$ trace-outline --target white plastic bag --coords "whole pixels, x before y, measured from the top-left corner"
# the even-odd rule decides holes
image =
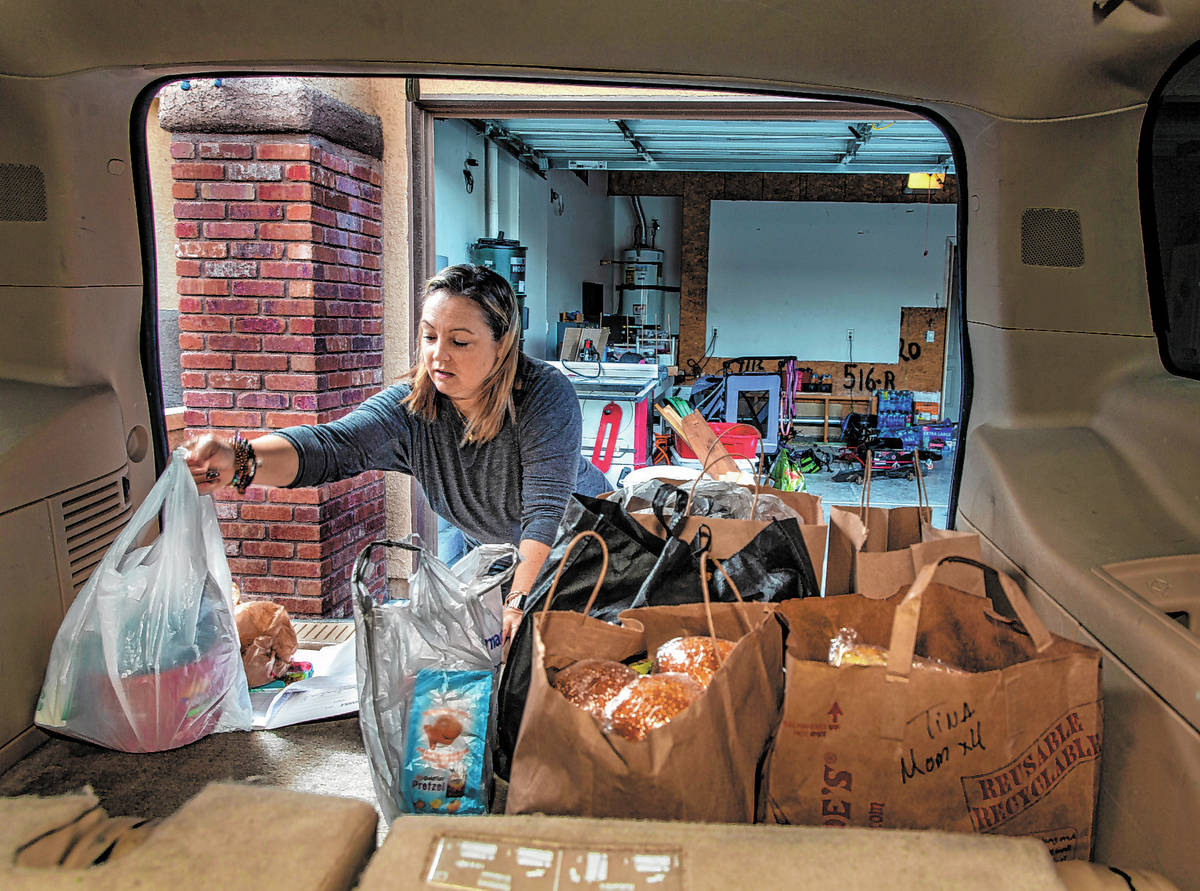
[[[35,718],[40,727],[118,750],[148,753],[180,747],[215,731],[250,730],[252,714],[232,609],[232,581],[212,500],[199,494],[187,467],[183,449],[177,449],[162,476],[104,556],[67,613],[55,639]],[[159,518],[161,508],[161,533],[150,545],[135,547],[142,532]]]
[[[511,579],[520,555],[512,545],[483,545],[466,555],[452,568],[424,551],[418,536],[402,541],[374,541],[359,554],[353,577],[361,728],[379,804],[388,823],[405,813],[487,814],[492,773],[491,745],[500,654],[500,586]],[[376,603],[363,579],[375,547],[400,547],[418,554],[406,599]]]
[[[720,480],[702,479],[697,482],[681,481],[677,484],[657,479],[651,479],[624,485],[607,496],[607,500],[614,501],[631,513],[652,513],[648,507],[662,490],[678,488],[689,496],[688,514],[702,516],[763,521],[794,518],[803,523],[803,517],[775,495],[764,492],[755,493],[739,483]],[[663,515],[669,519],[676,511],[670,499],[664,502]]]

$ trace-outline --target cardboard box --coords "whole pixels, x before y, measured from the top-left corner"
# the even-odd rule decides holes
[[[76,794],[44,798],[33,796],[0,799],[0,886],[8,891],[44,891],[86,888],[90,891],[123,891],[130,888],[168,888],[172,891],[228,891],[245,888],[277,888],[292,891],[339,891],[353,887],[375,846],[377,815],[373,807],[362,800],[305,794],[284,789],[230,784],[211,784],[153,830],[126,855],[89,868],[38,868],[13,866],[16,852],[31,840],[71,825],[100,804],[90,788]]]
[[[442,888],[500,888],[513,889],[617,888],[635,891],[723,891],[740,888],[885,888],[891,891],[967,886],[978,891],[1044,891],[1063,888],[1044,846],[1037,840],[918,831],[695,823],[534,816],[446,817],[409,816],[393,824],[389,836],[364,873],[359,891]]]

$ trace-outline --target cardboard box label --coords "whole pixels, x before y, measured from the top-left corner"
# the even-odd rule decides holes
[[[426,884],[433,887],[493,891],[554,891],[573,888],[615,891],[682,891],[682,851],[676,847],[671,849],[622,846],[582,846],[543,841],[479,837],[442,836],[433,840]]]

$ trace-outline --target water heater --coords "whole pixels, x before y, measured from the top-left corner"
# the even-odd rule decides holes
[[[526,292],[525,287],[526,253],[528,249],[515,240],[505,239],[502,230],[496,238],[480,238],[469,247],[472,262],[478,265],[493,269],[508,280],[518,300],[523,330],[528,328],[528,311],[525,305]]]
[[[666,329],[668,322],[667,315],[671,309],[665,302],[662,275],[664,251],[647,247],[635,247],[621,252],[621,263],[623,270],[623,279],[621,287],[621,314],[633,317],[636,324],[657,326]],[[677,309],[670,320],[672,332],[677,331],[678,315]]]

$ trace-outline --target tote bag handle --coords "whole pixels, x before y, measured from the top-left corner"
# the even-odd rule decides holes
[[[724,658],[715,644],[717,638],[711,611],[711,600],[708,581],[707,565],[710,561],[725,578],[733,592],[739,604],[744,604],[745,602],[736,583],[724,568],[720,561],[710,555],[707,550],[701,553],[700,562],[700,576],[703,599],[710,636],[714,642],[714,650],[718,658],[718,664],[723,664]],[[740,609],[735,611],[743,628],[744,635],[750,633],[751,627]]]
[[[599,543],[602,553],[602,562],[600,571],[584,610],[580,615],[581,626],[593,607],[607,574],[609,559],[609,551],[603,538],[597,533],[591,530],[584,530],[575,535],[570,541],[567,546],[557,568],[543,606],[539,616],[539,621],[544,623],[553,599],[564,567],[570,554],[580,540],[587,538],[594,538]]]
[[[888,681],[907,682],[911,671],[923,595],[928,588],[938,567],[947,563],[957,562],[973,566],[983,571],[985,577],[996,577],[1004,593],[1022,625],[1033,641],[1037,652],[1042,653],[1053,644],[1053,636],[1038,616],[1014,580],[1008,576],[976,560],[959,556],[948,556],[924,566],[898,606],[894,616],[887,660],[886,674]]]
[[[757,429],[747,424],[739,424],[730,427],[718,434],[709,449],[699,475],[693,481],[689,489],[685,513],[690,515],[696,489],[699,482],[710,469],[724,457],[719,455],[713,456],[712,451],[722,438],[731,433],[740,426],[757,434]],[[759,434],[757,451],[758,457],[758,474],[755,478],[755,488],[749,519],[753,520],[756,512],[759,494],[758,489],[758,484],[762,477],[765,460],[765,453],[762,449],[762,436]]]

